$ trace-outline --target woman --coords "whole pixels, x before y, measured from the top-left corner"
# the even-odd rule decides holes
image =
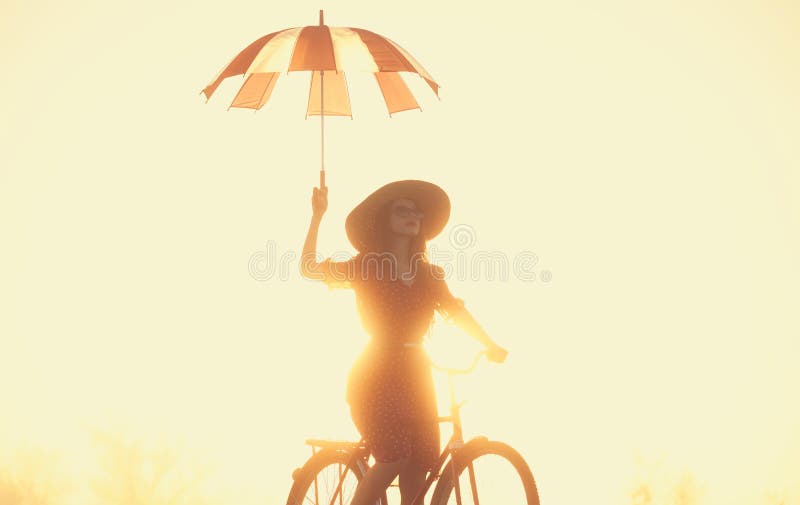
[[[443,268],[428,263],[425,251],[426,242],[442,231],[450,215],[450,202],[445,192],[435,184],[417,180],[404,180],[388,184],[373,192],[348,215],[345,227],[349,239],[359,253],[348,261],[333,262],[329,259],[316,263],[316,244],[319,226],[327,207],[327,187],[314,188],[312,198],[312,217],[303,252],[302,272],[305,277],[321,280],[331,287],[346,287],[354,289],[360,318],[371,339],[351,370],[348,378],[347,397],[353,420],[376,461],[359,484],[350,505],[371,505],[399,474],[401,505],[410,505],[423,486],[426,474],[437,462],[440,446],[438,415],[430,363],[421,345],[436,310],[486,346],[490,361],[502,362],[508,352],[490,338],[467,310],[462,301],[451,294],[443,277]]]

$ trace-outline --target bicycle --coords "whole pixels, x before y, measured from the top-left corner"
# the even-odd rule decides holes
[[[492,503],[501,501],[510,505],[516,502],[522,502],[527,505],[540,505],[537,487],[529,465],[517,451],[507,444],[479,436],[464,442],[460,412],[463,403],[456,402],[453,376],[471,373],[486,351],[482,351],[476,355],[471,365],[465,369],[446,368],[433,365],[435,369],[447,372],[450,392],[450,415],[439,417],[439,423],[453,423],[452,437],[443,448],[435,469],[427,473],[424,486],[411,505],[424,505],[424,499],[432,485],[437,482],[429,505],[486,505],[488,495]],[[369,467],[369,451],[362,440],[357,442],[308,439],[305,444],[312,446],[312,455],[303,466],[295,470],[292,475],[294,481],[286,505],[348,505],[356,487]],[[500,463],[504,477],[509,480],[498,487],[493,479],[498,473],[485,466]],[[375,505],[388,505],[387,495],[385,491],[377,499]],[[516,492],[516,497],[508,498],[511,492]],[[491,496],[498,491],[501,496]]]

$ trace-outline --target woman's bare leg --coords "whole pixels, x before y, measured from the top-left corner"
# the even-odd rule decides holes
[[[422,467],[410,461],[401,471],[399,475],[399,483],[401,498],[401,505],[411,505],[419,492],[423,489],[427,471]],[[421,501],[418,505],[424,505]]]
[[[350,505],[374,505],[380,494],[384,492],[392,482],[400,473],[408,462],[407,458],[391,462],[376,463],[369,469],[359,483],[357,487]]]

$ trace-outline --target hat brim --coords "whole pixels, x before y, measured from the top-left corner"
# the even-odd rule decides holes
[[[355,207],[346,218],[345,227],[348,238],[351,243],[358,251],[363,252],[374,250],[377,227],[375,221],[376,213],[387,203],[397,199],[409,199],[415,202],[417,208],[424,213],[420,228],[420,233],[426,241],[435,237],[443,230],[450,216],[450,202],[449,198],[442,188],[430,182],[419,180],[402,180],[387,184],[376,190]]]

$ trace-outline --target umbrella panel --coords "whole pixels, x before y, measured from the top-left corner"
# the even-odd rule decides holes
[[[348,116],[352,118],[352,114],[347,84],[344,73],[342,72],[324,72],[324,76],[318,71],[314,71],[312,74],[306,117],[314,115],[335,116]],[[322,108],[322,98],[324,98],[324,114]],[[320,96],[320,89],[323,88],[323,97]]]

